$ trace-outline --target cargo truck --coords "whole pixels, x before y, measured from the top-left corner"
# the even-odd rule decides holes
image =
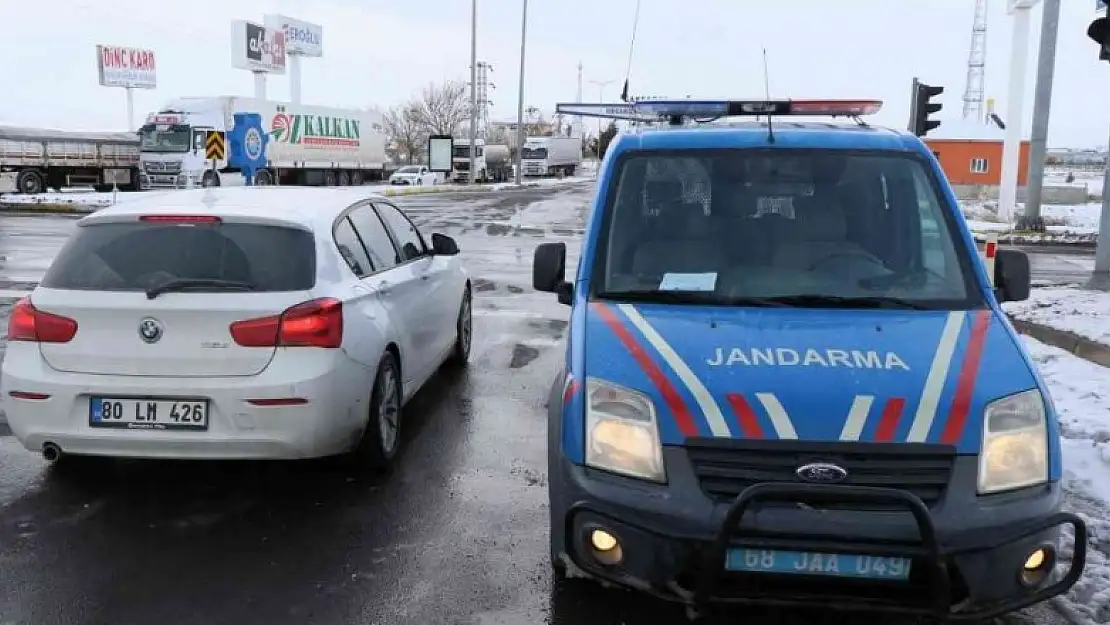
[[[142,188],[176,188],[243,184],[242,172],[249,157],[246,153],[259,147],[250,140],[234,142],[236,113],[257,115],[264,135],[264,166],[254,172],[253,184],[261,185],[348,186],[385,178],[387,158],[380,115],[371,112],[286,103],[233,96],[180,98],[148,116],[140,132]],[[224,153],[221,158],[206,159],[206,139],[210,130],[224,133]]]
[[[139,139],[135,133],[123,132],[85,132],[0,126],[0,172],[7,183],[0,187],[11,186],[14,192],[28,194],[41,193],[51,188],[60,190],[65,187],[91,186],[99,190],[110,190],[114,185],[122,190],[136,190],[139,185]]]
[[[476,139],[475,144],[475,181],[480,183],[497,182],[506,182],[512,177],[513,169],[508,145],[494,144],[487,145],[483,139]],[[455,139],[452,157],[452,171],[451,180],[457,183],[469,183],[470,150],[469,139]]]
[[[573,177],[582,160],[582,138],[560,136],[526,137],[521,156],[522,175],[531,177],[544,176],[552,176],[562,174]]]

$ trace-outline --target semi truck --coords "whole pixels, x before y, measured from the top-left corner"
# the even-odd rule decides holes
[[[570,176],[574,175],[582,160],[582,139],[575,137],[555,136],[527,137],[521,152],[522,175],[531,177],[542,176],[552,176],[560,173]]]
[[[475,139],[475,181],[482,183],[507,181],[512,177],[513,167],[511,160],[509,146],[500,144],[493,144],[487,145],[483,139]],[[451,180],[457,183],[469,182],[470,150],[469,139],[455,139],[452,157],[452,171]]]
[[[365,111],[286,103],[233,96],[180,98],[149,115],[139,129],[142,188],[176,188],[243,184],[247,161],[258,162],[249,153],[259,148],[260,136],[242,141],[232,140],[237,114],[258,115],[265,165],[255,170],[252,182],[257,185],[356,186],[368,181],[386,179],[386,138],[382,131],[380,114]],[[212,131],[224,134],[224,152],[220,158],[206,159],[206,139]]]
[[[65,187],[91,186],[99,190],[109,190],[114,187],[124,190],[136,190],[140,184],[139,168],[140,162],[139,138],[134,132],[86,132],[0,126],[0,172],[16,193],[32,194],[41,193],[51,188],[60,190]]]

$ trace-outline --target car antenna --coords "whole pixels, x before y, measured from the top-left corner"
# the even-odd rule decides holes
[[[771,96],[766,48],[763,48],[762,52],[763,56],[763,68],[765,88],[765,93],[767,101],[770,102]],[[769,112],[767,118],[768,130],[768,144],[774,144],[775,140],[772,122],[772,117]]]
[[[630,43],[626,68],[626,74],[623,85],[623,89],[621,95],[621,102],[628,102],[629,98],[628,94],[629,90],[629,81],[632,63],[636,35],[637,31],[641,5],[641,0],[637,0],[634,15],[632,33]]]

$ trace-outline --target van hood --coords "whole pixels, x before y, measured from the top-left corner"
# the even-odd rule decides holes
[[[990,401],[1038,386],[1035,377],[1006,325],[989,309],[969,311],[774,309],[602,303],[591,303],[586,323],[585,373],[646,394],[654,401],[663,444],[681,444],[688,436],[821,441],[924,442],[955,445],[961,453],[979,453],[983,410]]]

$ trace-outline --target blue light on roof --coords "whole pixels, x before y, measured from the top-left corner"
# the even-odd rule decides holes
[[[677,101],[651,101],[635,102],[634,107],[637,112],[665,116],[707,117],[724,116],[729,110],[729,101],[707,101],[679,100]]]

